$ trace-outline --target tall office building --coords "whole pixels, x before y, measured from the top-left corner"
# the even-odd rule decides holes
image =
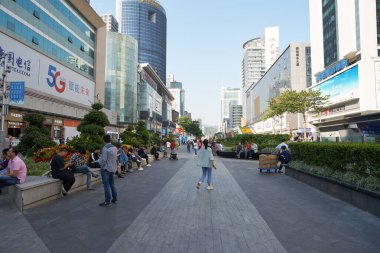
[[[119,25],[117,21],[114,17],[114,16],[110,14],[106,14],[102,16],[103,21],[105,22],[107,27],[107,31],[116,32],[118,32]]]
[[[105,64],[105,37],[106,29],[103,21],[85,0],[57,0],[35,1],[19,1],[5,0],[0,2],[0,57],[7,53],[5,64],[11,67],[12,72],[7,75],[6,82],[17,86],[19,90],[25,89],[24,97],[20,97],[17,103],[11,103],[6,120],[5,133],[17,137],[22,133],[25,126],[24,117],[27,112],[37,112],[45,115],[45,127],[51,128],[51,137],[56,140],[77,135],[76,127],[85,114],[89,111],[97,96],[103,102],[104,94]]]
[[[117,111],[118,123],[123,124],[132,124],[137,123],[137,86],[138,64],[138,44],[135,39],[127,35],[114,32],[107,32],[106,76],[105,87],[105,108],[115,112]]]
[[[167,31],[167,22],[166,13],[163,7],[156,0],[116,0],[116,19],[119,24],[119,30],[121,33],[129,35],[135,38],[139,43],[139,55],[138,57],[139,63],[149,63],[164,83],[166,79],[166,53]]]
[[[175,75],[169,75],[167,79],[169,81],[166,85],[168,86],[167,87],[172,94],[174,98],[172,105],[173,110],[175,110],[179,113],[181,117],[184,116],[185,108],[185,90],[183,89],[182,82],[179,82],[175,81],[174,76]]]
[[[248,41],[243,45],[244,53],[244,57],[242,63],[242,73],[243,77],[242,84],[242,91],[243,95],[242,99],[243,105],[243,114],[246,119],[251,113],[251,108],[247,107],[250,102],[250,97],[245,96],[247,89],[252,85],[258,82],[269,68],[275,62],[279,55],[279,27],[266,27],[262,36]]]
[[[309,0],[312,57],[313,85],[312,89],[319,90],[326,95],[331,96],[322,115],[311,120],[313,124],[319,127],[320,136],[323,140],[338,141],[371,142],[380,142],[380,60],[379,56],[380,48],[380,1],[376,0]]]
[[[221,121],[222,123],[229,119],[230,115],[230,106],[233,105],[241,105],[241,90],[240,88],[236,88],[222,87],[221,94]]]
[[[240,127],[241,125],[241,121],[243,114],[243,110],[242,105],[234,104],[230,103],[229,114],[228,128],[231,129],[235,128],[236,127]]]
[[[305,90],[311,86],[311,51],[310,45],[306,43],[291,43],[278,58],[259,81],[248,88],[245,95],[252,98],[247,105],[251,110],[251,114],[248,115],[246,124],[256,133],[260,134],[277,133],[283,133],[295,135],[300,135],[304,128],[302,119],[296,114],[285,113],[282,118],[273,118],[262,121],[262,116],[268,107],[268,101],[278,96],[285,90],[293,90],[298,91]],[[307,127],[310,133],[312,128]]]

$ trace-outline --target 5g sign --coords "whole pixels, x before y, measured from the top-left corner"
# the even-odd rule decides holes
[[[64,78],[60,77],[60,71],[57,71],[56,67],[51,65],[49,65],[48,74],[47,82],[50,87],[54,87],[58,93],[63,93],[65,89],[66,85],[66,82]]]

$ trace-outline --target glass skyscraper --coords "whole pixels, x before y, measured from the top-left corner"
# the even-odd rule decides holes
[[[163,7],[156,0],[116,0],[116,18],[119,23],[119,29],[121,33],[131,36],[138,40],[139,48],[138,59],[139,63],[149,63],[153,68],[161,79],[161,80],[165,81],[166,75],[166,52],[167,30],[167,22],[166,13]]]
[[[137,78],[138,64],[137,60],[138,50],[138,42],[133,38],[126,35],[113,32],[107,32],[107,43],[106,66],[105,98],[105,108],[114,111],[118,113],[118,123],[137,123]]]

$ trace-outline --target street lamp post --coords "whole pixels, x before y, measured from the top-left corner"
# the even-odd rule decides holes
[[[6,53],[0,58],[0,62],[1,62],[3,66],[2,81],[2,90],[1,103],[2,107],[1,114],[1,120],[0,139],[0,144],[2,151],[5,147],[5,142],[4,127],[5,123],[6,105],[6,100],[7,96],[6,91],[6,84],[5,80],[7,76],[7,74],[11,72],[11,66],[7,66],[6,62],[6,58],[8,55],[8,53]]]

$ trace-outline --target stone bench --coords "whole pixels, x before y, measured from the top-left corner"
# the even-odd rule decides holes
[[[61,182],[59,179],[55,179],[51,177],[27,176],[26,182],[22,184],[18,184],[14,186],[8,187],[8,193],[15,204],[20,211],[27,209],[46,202],[50,200],[55,199],[61,196]],[[86,188],[86,183],[87,175],[79,173],[81,174],[74,174],[75,178],[75,182],[70,191],[71,193],[77,190],[84,189]],[[95,184],[101,181],[101,177],[95,178],[92,177],[92,184]],[[100,169],[92,169],[93,173],[100,174]]]
[[[27,176],[25,183],[4,188],[4,193],[8,192],[8,193],[18,209],[22,211],[60,197],[61,195],[61,181],[58,179],[54,179],[49,176]],[[86,188],[86,182],[87,176],[84,174],[78,173],[80,174],[74,174],[75,178],[75,182],[70,191],[71,194],[76,191],[81,190]],[[100,176],[97,178],[92,177],[92,184],[95,184],[101,182],[101,178]],[[149,155],[149,159],[150,163],[154,163],[156,161],[152,155]],[[96,174],[100,174],[100,169],[90,169]],[[143,159],[141,165],[146,167],[146,161],[147,160]],[[132,164],[134,169],[137,169],[137,164],[133,162]],[[162,157],[162,154],[159,155]]]

